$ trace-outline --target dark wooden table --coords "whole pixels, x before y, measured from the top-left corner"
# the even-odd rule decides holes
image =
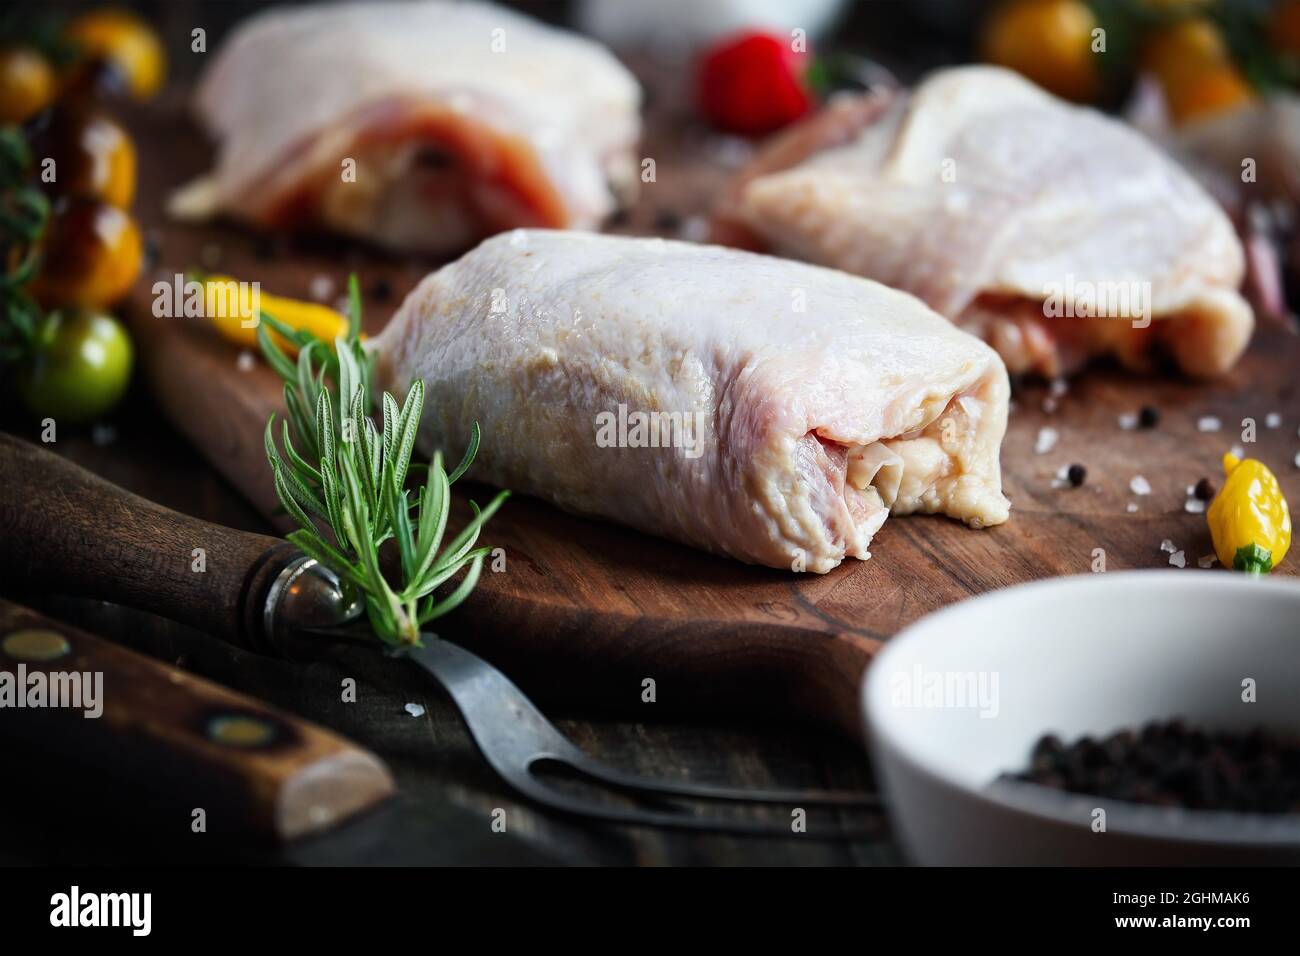
[[[302,666],[247,654],[181,625],[113,605],[66,597],[17,593],[0,581],[5,596],[321,723],[372,749],[390,764],[408,804],[432,809],[427,829],[413,833],[409,818],[386,810],[341,834],[287,851],[229,842],[208,846],[149,813],[149,781],[107,781],[78,775],[74,767],[52,767],[35,751],[21,763],[23,786],[0,789],[0,863],[78,863],[205,862],[434,863],[450,857],[449,839],[456,838],[454,859],[482,859],[587,864],[865,864],[899,862],[897,851],[884,832],[879,840],[829,845],[798,836],[780,840],[689,835],[581,823],[530,807],[508,792],[477,753],[449,699],[398,667],[354,676],[323,664]],[[613,720],[582,713],[559,713],[557,722],[581,747],[613,764],[642,772],[747,786],[871,787],[870,771],[857,745],[806,729],[774,726],[706,726]],[[99,427],[60,430],[52,449],[129,490],[183,512],[242,529],[273,533],[260,516],[157,416],[138,383],[125,404]],[[7,404],[0,428],[31,441],[39,441],[39,426]],[[340,682],[349,675],[357,678],[357,703],[341,702]],[[504,809],[509,843],[492,830],[493,811]],[[450,820],[435,816],[440,807],[463,811]],[[425,708],[420,718],[406,712],[408,702]]]

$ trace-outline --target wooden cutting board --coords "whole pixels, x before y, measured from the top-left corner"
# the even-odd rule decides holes
[[[1187,574],[1201,574],[1197,559],[1213,553],[1203,515],[1186,512],[1187,488],[1205,476],[1221,484],[1220,456],[1241,440],[1241,421],[1255,419],[1258,441],[1246,449],[1275,469],[1290,500],[1299,504],[1300,399],[1295,385],[1300,343],[1293,330],[1275,323],[1260,329],[1249,353],[1229,377],[1207,386],[1098,369],[1072,382],[1067,394],[1052,396],[1042,384],[1018,388],[1001,461],[1013,517],[1002,527],[975,532],[943,517],[890,519],[873,542],[870,562],[849,561],[829,575],[799,575],[743,565],[615,526],[572,517],[536,500],[515,497],[492,522],[483,541],[506,549],[507,571],[485,574],[472,600],[445,626],[547,702],[597,704],[646,716],[642,680],[656,681],[656,712],[803,716],[859,734],[855,697],[860,674],[881,642],[928,611],[985,591],[1043,577],[1091,572],[1101,557],[1107,571],[1169,566],[1164,539],[1184,553]],[[403,296],[436,262],[396,260],[379,252],[326,241],[268,241],[231,226],[188,227],[169,223],[161,211],[165,195],[208,163],[207,147],[173,103],[133,117],[142,166],[139,212],[158,257],[124,310],[135,329],[141,367],[163,412],[229,480],[270,517],[276,506],[261,441],[264,424],[282,406],[277,378],[263,364],[238,363],[236,350],[200,325],[152,316],[152,284],[195,266],[261,282],[265,291],[332,301],[343,293],[348,272],[357,271],[367,294],[367,329],[380,329]],[[694,237],[703,229],[702,217],[745,151],[736,143],[711,139],[683,117],[652,108],[646,140],[658,174],[616,232]],[[1118,421],[1146,404],[1160,411],[1157,427],[1125,431]],[[1054,486],[1057,471],[1073,462],[1087,467],[1087,482],[1080,488]],[[1222,421],[1221,431],[1203,431],[1197,421],[1210,415]],[[1151,488],[1144,496],[1131,489],[1139,475]],[[1279,573],[1295,574],[1294,556]],[[490,490],[469,489],[481,503]]]

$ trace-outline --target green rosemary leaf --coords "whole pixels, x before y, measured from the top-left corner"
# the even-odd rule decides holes
[[[416,554],[407,504],[407,495],[405,491],[399,491],[393,472],[386,471],[384,489],[389,513],[393,524],[393,535],[397,543],[404,579],[411,580]]]
[[[332,463],[321,460],[321,470],[320,468],[322,496],[326,504],[328,513],[328,521],[336,541],[345,546],[340,503],[340,493],[335,470]]]
[[[360,389],[360,373],[356,363],[355,358],[345,339],[341,337],[335,337],[335,351],[339,360],[338,383],[339,402],[340,414],[349,414],[352,408],[354,393]]]
[[[325,505],[297,474],[293,468],[286,466],[275,449],[272,426],[274,421],[274,416],[268,420],[264,441],[268,457],[278,480],[284,483],[298,505],[323,519],[327,517]],[[307,526],[312,527],[309,520]]]
[[[480,429],[477,421],[472,423],[470,441],[469,445],[461,461],[448,477],[449,484],[454,484],[468,469],[477,453],[480,442]]]
[[[316,418],[315,422],[318,452],[322,465],[327,464],[334,465],[336,457],[335,434],[335,425],[329,389],[321,389],[316,408]]]
[[[399,417],[396,429],[397,447],[395,454],[397,485],[403,486],[409,471],[409,464],[418,432],[419,423],[422,415],[424,399],[424,382],[417,378],[412,384]]]
[[[282,444],[285,456],[298,474],[307,476],[313,483],[319,487],[321,483],[321,472],[311,465],[298,454],[291,441],[289,424],[286,420],[282,425]]]
[[[356,377],[354,381],[354,389],[349,407],[354,429],[360,429],[362,420],[366,418],[365,387],[361,379],[361,373],[356,362],[352,360],[349,365]]]
[[[286,510],[299,524],[304,529],[315,529],[310,518],[295,499],[284,479],[284,468],[279,465],[274,465],[272,469],[274,486],[280,501]]]
[[[436,560],[439,545],[446,528],[449,511],[449,485],[446,474],[440,466],[439,456],[435,456],[434,466],[430,468],[427,482],[422,492],[418,536],[419,556],[415,571],[408,580],[421,580]]]
[[[297,473],[290,467],[282,467],[282,475],[298,503],[308,512],[323,520],[327,519],[326,507],[316,494]]]
[[[475,543],[482,527],[496,512],[509,496],[509,491],[501,491],[481,512],[475,503],[471,502],[471,506],[475,513],[475,517],[465,527],[443,550],[443,556],[432,566],[437,570],[459,560]]]
[[[312,342],[302,347],[299,352],[297,364],[297,386],[306,403],[314,405],[315,398],[313,387],[314,383],[312,357],[316,344]]]
[[[270,330],[276,333],[285,339],[291,341],[296,340],[296,331],[290,326],[277,319],[270,313],[259,308],[259,328],[265,326],[269,326]]]
[[[397,450],[397,432],[400,422],[400,413],[395,399],[386,391],[382,395],[383,419],[383,443],[385,472],[392,470]]]
[[[364,418],[368,443],[368,451],[370,459],[370,485],[373,490],[373,500],[377,503],[382,499],[382,487],[380,480],[382,472],[383,456],[382,439],[372,419]],[[382,508],[379,512],[382,518]]]
[[[456,608],[465,601],[476,585],[482,570],[483,556],[481,555],[474,559],[464,578],[455,590],[443,600],[431,606],[419,615],[418,623],[422,625],[445,615]]]
[[[314,457],[319,458],[319,447],[313,416],[308,411],[309,407],[314,410],[315,402],[308,402],[305,396],[301,396],[298,390],[288,382],[284,384],[284,394],[288,417],[294,432],[303,445],[305,453]]]
[[[376,633],[385,643],[395,647],[404,643],[399,635],[400,627],[391,609],[385,605],[371,600],[366,602],[366,611],[372,627]]]
[[[378,432],[370,419],[362,417],[354,420],[361,422],[362,441],[359,448],[360,454],[359,471],[366,500],[375,519],[376,528],[381,527],[383,523],[383,511],[380,500],[381,493],[378,481],[378,474],[381,450]]]
[[[457,560],[440,569],[431,570],[419,587],[418,596],[422,598],[426,596],[458,573],[463,567],[477,556],[487,557],[491,549],[487,547],[483,547],[466,552]]]
[[[281,378],[288,382],[296,380],[296,366],[288,359],[267,330],[269,316],[264,312],[260,312],[261,320],[258,324],[257,339],[260,350],[268,362]]]
[[[352,273],[349,278],[348,291],[348,317],[347,340],[350,345],[358,344],[362,325],[362,306],[359,279],[356,274]]]

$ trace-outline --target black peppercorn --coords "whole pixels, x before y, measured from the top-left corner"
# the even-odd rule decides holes
[[[1208,478],[1202,477],[1196,484],[1194,488],[1194,497],[1202,501],[1208,501],[1212,500],[1216,492],[1215,485]]]
[[[1072,487],[1078,487],[1084,484],[1087,476],[1087,470],[1083,465],[1075,463],[1069,466],[1067,473],[1067,479]]]
[[[1160,417],[1160,413],[1158,409],[1153,406],[1148,405],[1143,407],[1139,410],[1138,423],[1141,428],[1154,428],[1159,423]]]
[[[1260,727],[1244,731],[1209,731],[1177,719],[1118,731],[1101,740],[1085,736],[1067,745],[1054,735],[1042,737],[1032,749],[1028,768],[1002,776],[1004,780],[1019,781],[1068,792],[1159,806],[1252,813],[1294,813],[1300,810],[1300,779],[1293,770],[1300,765],[1300,737]]]

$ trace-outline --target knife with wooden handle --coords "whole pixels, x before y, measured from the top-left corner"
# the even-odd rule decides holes
[[[158,806],[175,810],[177,832],[191,825],[195,812],[202,809],[205,828],[222,833],[252,833],[283,841],[321,832],[384,800],[395,792],[393,778],[379,758],[322,728],[273,709],[253,699],[0,598],[0,735],[34,744],[37,751],[118,775],[144,769]],[[6,547],[5,567],[10,569],[15,551]]]

